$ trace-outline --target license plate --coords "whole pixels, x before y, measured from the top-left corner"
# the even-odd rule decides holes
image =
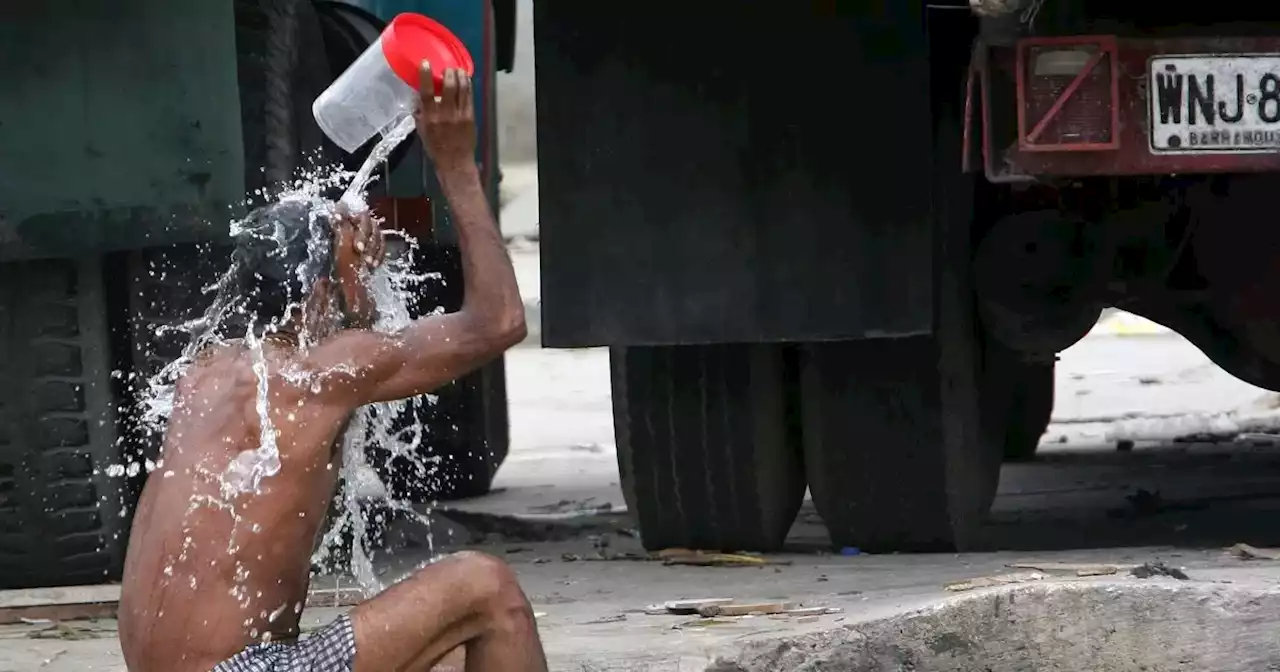
[[[1149,135],[1151,152],[1158,154],[1179,153],[1235,153],[1280,151],[1280,54],[1230,55],[1164,56],[1151,58],[1149,68]]]

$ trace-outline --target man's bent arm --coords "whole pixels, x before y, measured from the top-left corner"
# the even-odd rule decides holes
[[[475,161],[438,167],[440,182],[453,214],[459,240],[464,278],[464,300],[459,312],[421,317],[398,332],[387,334],[363,330],[342,332],[309,351],[305,367],[326,378],[322,388],[341,405],[354,407],[375,402],[402,399],[426,393],[483,365],[522,340],[527,334],[523,307],[512,264],[482,188]]]
[[[462,164],[441,166],[438,170],[439,180],[454,217],[460,241],[464,282],[464,300],[458,315],[471,323],[476,332],[495,337],[504,345],[499,352],[523,340],[526,334],[524,310],[511,260],[481,184],[478,168],[473,160]]]

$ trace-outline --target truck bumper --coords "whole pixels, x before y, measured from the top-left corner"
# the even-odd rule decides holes
[[[1280,170],[1280,101],[1260,113],[1279,118],[1273,125],[1258,116],[1262,81],[1273,68],[1280,88],[1280,37],[1135,39],[1103,35],[1020,39],[1012,48],[975,44],[966,89],[966,141],[962,160],[967,170],[981,169],[992,182],[1030,181],[1039,176],[1152,175],[1186,173],[1263,172]],[[1239,66],[1211,64],[1225,56],[1239,62]]]

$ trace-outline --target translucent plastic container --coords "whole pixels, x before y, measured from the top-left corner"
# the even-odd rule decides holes
[[[313,114],[319,126],[334,143],[349,153],[354,152],[375,136],[388,131],[406,116],[411,114],[417,102],[420,64],[425,60],[430,64],[438,93],[445,69],[460,68],[470,75],[475,73],[472,58],[461,41],[443,25],[420,14],[404,13],[394,18],[375,42],[313,102]]]

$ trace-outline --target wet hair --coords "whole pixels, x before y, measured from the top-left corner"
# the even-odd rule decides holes
[[[238,307],[233,311],[246,328],[251,323],[259,333],[271,324],[280,327],[288,320],[287,311],[305,300],[318,280],[333,277],[333,240],[329,214],[314,201],[298,199],[277,202],[252,210],[233,231],[234,247],[231,266],[223,288]]]

